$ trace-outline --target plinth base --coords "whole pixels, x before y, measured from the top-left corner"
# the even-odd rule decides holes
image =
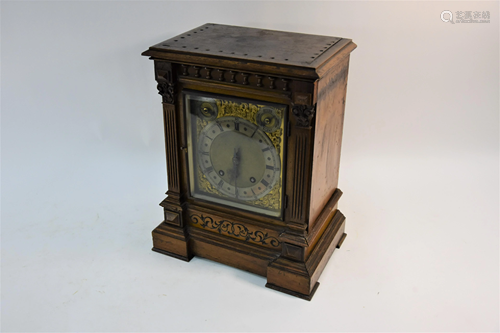
[[[317,237],[309,239],[304,238],[306,245],[302,247],[292,244],[288,244],[288,239],[278,236],[273,246],[269,245],[265,246],[250,242],[246,239],[240,239],[234,236],[201,228],[199,223],[191,222],[186,218],[187,223],[183,226],[173,225],[171,221],[162,222],[153,232],[153,251],[161,253],[185,261],[189,262],[193,256],[198,256],[267,277],[266,287],[306,300],[311,300],[319,285],[318,279],[332,254],[335,249],[340,247],[346,238],[345,230],[345,218],[341,212],[336,209],[327,209],[322,217],[321,232],[316,231]],[[247,229],[253,226],[235,218],[226,217],[225,223],[231,223]],[[249,235],[253,231],[247,231]]]

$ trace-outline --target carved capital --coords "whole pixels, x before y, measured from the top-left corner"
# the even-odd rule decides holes
[[[172,64],[167,62],[161,61],[156,61],[155,64],[156,80],[158,83],[157,88],[159,93],[163,98],[163,103],[175,104],[175,88],[174,81],[173,77]]]
[[[297,121],[297,126],[302,127],[307,127],[311,126],[312,120],[314,117],[316,109],[316,104],[312,105],[301,105],[293,104],[292,107],[292,112],[295,116]]]
[[[163,101],[164,103],[175,104],[174,91],[174,84],[172,83],[161,80],[158,80],[158,86],[157,84],[158,93],[163,97]]]

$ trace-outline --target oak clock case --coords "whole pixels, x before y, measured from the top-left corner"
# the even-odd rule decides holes
[[[143,54],[153,60],[158,92],[162,98],[168,185],[167,197],[160,203],[164,211],[164,220],[152,231],[154,251],[188,262],[195,255],[267,277],[266,287],[310,301],[319,286],[319,277],[335,249],[341,246],[345,238],[345,217],[337,208],[342,193],[338,187],[340,157],[350,54],[357,46],[350,39],[231,26],[208,23],[148,48]]]

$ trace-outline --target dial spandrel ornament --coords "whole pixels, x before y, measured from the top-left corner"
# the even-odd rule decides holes
[[[190,182],[191,196],[279,218],[282,214],[283,138],[283,120],[285,106],[258,101],[243,100],[224,96],[216,96],[195,92],[185,93],[186,116],[189,122],[188,130]]]
[[[207,101],[203,102],[202,101],[200,105],[198,108],[199,114],[203,120],[204,119],[205,119],[209,121],[216,119],[218,114],[217,110],[217,106],[213,103],[211,103]]]
[[[281,125],[281,118],[277,114],[276,109],[268,107],[264,107],[259,110],[256,116],[256,121],[260,128],[267,133],[271,133],[276,131]]]

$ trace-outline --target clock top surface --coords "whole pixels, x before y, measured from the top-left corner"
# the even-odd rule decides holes
[[[144,52],[143,55],[173,54],[182,54],[188,56],[217,57],[239,61],[243,61],[278,66],[292,66],[312,68],[316,68],[326,61],[335,53],[335,49],[340,49],[339,44],[345,45],[352,40],[335,37],[278,31],[208,23],[152,46],[149,50]]]

